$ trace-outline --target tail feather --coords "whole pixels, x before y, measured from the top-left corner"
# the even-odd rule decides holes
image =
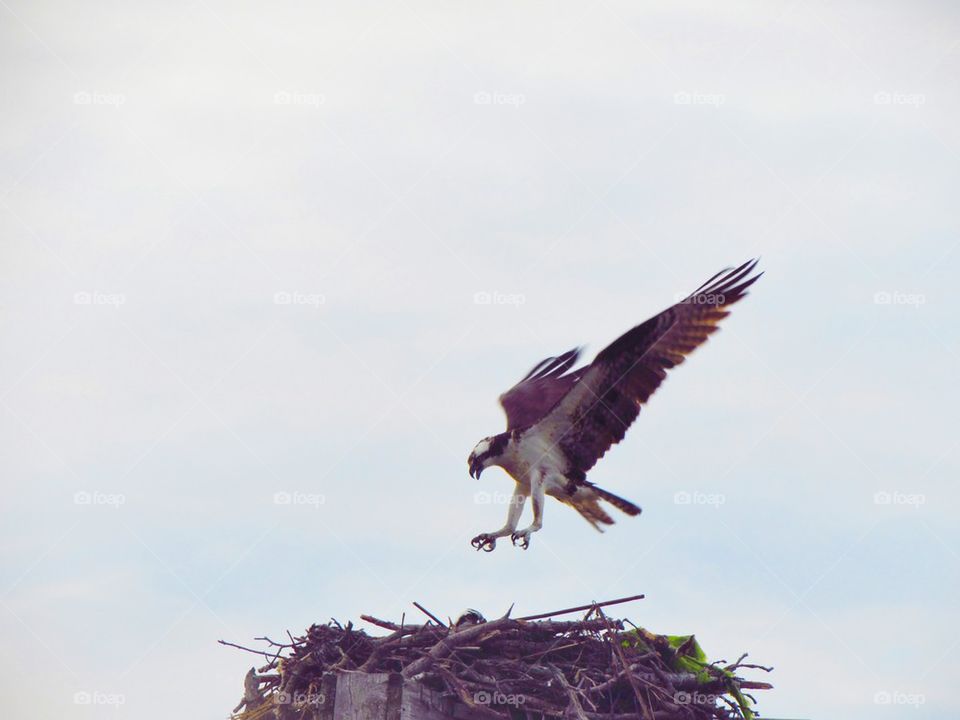
[[[565,494],[557,496],[561,501],[574,507],[596,530],[603,532],[602,525],[613,525],[614,521],[601,505],[600,501],[606,501],[627,515],[634,516],[641,514],[641,508],[627,500],[595,486],[588,482],[581,482],[572,494]]]
[[[630,516],[636,516],[643,512],[641,508],[633,503],[623,498],[596,486],[593,486],[592,489],[600,498],[612,505],[622,512]]]
[[[594,498],[580,501],[574,505],[575,509],[599,532],[604,532],[602,525],[610,525],[614,524],[614,520],[606,513],[600,505],[598,498]]]

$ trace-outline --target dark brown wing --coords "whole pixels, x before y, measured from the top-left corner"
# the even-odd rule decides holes
[[[626,333],[600,352],[568,393],[537,426],[537,430],[545,432],[561,449],[571,463],[573,472],[579,475],[587,472],[608,449],[623,438],[627,429],[636,418],[642,406],[666,378],[667,370],[680,363],[718,329],[718,322],[729,313],[728,307],[742,298],[748,289],[763,273],[749,277],[758,262],[753,260],[737,268],[719,273],[684,300]]]
[[[543,418],[570,390],[577,381],[585,368],[572,372],[566,373],[577,361],[581,352],[581,348],[575,348],[559,356],[547,358],[539,363],[518,383],[500,396],[499,400],[507,416],[507,430],[529,427]]]

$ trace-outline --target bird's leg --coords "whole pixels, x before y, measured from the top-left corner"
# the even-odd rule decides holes
[[[541,529],[545,497],[545,473],[540,470],[535,470],[530,475],[530,491],[533,509],[533,523],[523,530],[512,532],[511,539],[514,545],[518,545],[525,551],[529,546],[531,534]]]
[[[501,529],[491,533],[482,533],[474,538],[471,542],[472,546],[478,550],[483,550],[490,553],[496,547],[496,539],[510,535],[514,532],[519,522],[526,499],[525,495],[518,484],[515,488],[509,504],[506,522]]]

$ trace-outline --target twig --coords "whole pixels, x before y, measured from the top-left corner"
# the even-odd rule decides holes
[[[477,625],[463,629],[456,633],[451,633],[432,647],[427,654],[410,665],[403,672],[404,677],[408,679],[417,675],[438,659],[449,655],[452,650],[459,646],[468,645],[474,639],[503,627],[517,626],[518,621],[507,618],[501,618],[494,621]]]
[[[586,610],[591,610],[641,599],[645,598],[644,594],[640,594],[624,598],[579,606],[518,618],[520,620],[526,621],[533,620],[537,620],[559,615]]]
[[[649,701],[645,704],[639,688],[637,686],[635,678],[629,672],[629,666],[624,656],[622,648],[613,633],[608,632],[607,638],[616,656],[619,660],[623,668],[626,672],[625,675],[629,682],[634,692],[636,698],[639,704],[645,720],[654,720],[652,708],[649,707]],[[606,621],[606,616],[601,610],[597,609],[597,614]]]
[[[413,602],[414,606],[426,615],[432,620],[440,627],[446,627],[436,616],[421,605],[417,602]]]
[[[284,643],[279,643],[270,639],[269,637],[265,636],[260,637],[255,637],[254,640],[261,640],[266,642],[274,647],[284,648],[288,648],[293,647],[298,644],[291,636],[291,643],[288,644]]]
[[[585,714],[576,692],[570,685],[561,671],[553,665],[549,666],[554,673],[554,677],[567,694],[568,700],[568,711],[579,720],[589,720]]]
[[[360,616],[361,620],[385,629],[397,631],[400,627],[395,623],[377,618],[366,614],[361,614]]]
[[[236,648],[248,652],[260,655],[267,658],[272,658],[274,655],[265,651],[248,648],[244,646],[222,640],[218,640],[217,642],[222,645]]]

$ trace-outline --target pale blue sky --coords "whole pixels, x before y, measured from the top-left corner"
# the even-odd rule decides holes
[[[0,4],[0,233],[0,476],[3,482],[0,558],[0,677],[6,716],[33,719],[223,717],[238,700],[251,657],[215,645],[364,613],[398,618],[415,599],[445,616],[470,606],[495,615],[514,602],[521,614],[644,591],[648,599],[623,609],[635,622],[662,632],[695,632],[712,657],[750,656],[777,667],[759,709],[772,717],[938,719],[960,713],[948,666],[960,649],[957,482],[958,244],[960,13],[948,3],[482,3],[364,3],[318,8],[295,3],[166,2],[125,5],[5,1]],[[760,254],[766,274],[709,343],[673,375],[590,479],[644,506],[600,536],[571,510],[551,503],[530,550],[475,554],[469,538],[500,526],[506,508],[476,493],[509,493],[512,483],[497,469],[471,481],[465,459],[476,441],[504,427],[495,397],[543,357],[585,343],[588,355],[723,268]],[[677,502],[679,492],[720,498],[712,504]],[[277,504],[276,493],[297,493],[298,503]]]

